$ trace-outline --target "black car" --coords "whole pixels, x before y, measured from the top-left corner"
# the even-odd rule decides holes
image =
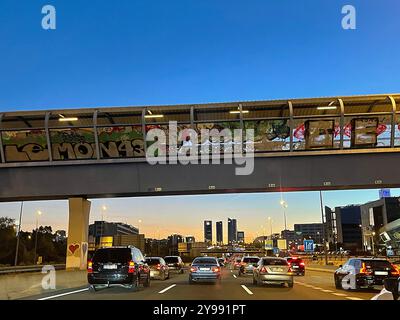
[[[96,291],[99,287],[106,286],[124,286],[131,289],[137,289],[141,283],[145,287],[150,286],[150,269],[146,263],[144,258],[141,252],[138,248],[129,246],[130,247],[111,247],[98,249],[94,254],[93,259],[88,262],[88,274],[87,276],[91,291]]]
[[[388,260],[380,258],[350,258],[342,267],[342,265],[334,272],[334,282],[337,289],[348,289],[373,288],[377,286],[381,287],[384,283],[384,280],[390,277],[399,277],[399,270],[392,264]]]
[[[170,271],[176,271],[183,274],[184,272],[184,264],[180,256],[165,256],[164,259],[169,268]]]

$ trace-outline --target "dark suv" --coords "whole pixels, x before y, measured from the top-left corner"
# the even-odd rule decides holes
[[[88,262],[88,281],[92,292],[97,290],[98,287],[103,286],[107,286],[108,287],[117,285],[127,287],[131,289],[137,289],[141,283],[145,287],[150,286],[150,270],[141,252],[138,248],[129,246],[130,247],[111,247],[98,249],[94,254],[93,259]]]
[[[184,264],[180,256],[167,256],[163,258],[171,271],[176,271],[179,273],[184,273]]]

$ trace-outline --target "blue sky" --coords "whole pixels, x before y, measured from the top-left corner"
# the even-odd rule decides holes
[[[293,1],[286,0],[276,1],[257,0],[147,1],[120,0],[116,1],[2,0],[0,14],[0,111],[107,106],[168,104],[365,94],[397,92],[400,85],[400,78],[396,76],[400,67],[398,34],[400,29],[398,15],[400,3],[396,0],[323,1],[319,0]],[[201,234],[202,220],[208,218],[226,220],[227,216],[238,217],[240,227],[249,234],[257,235],[267,216],[272,215],[277,231],[283,225],[278,194],[257,194],[253,195],[239,195],[101,200],[93,202],[92,218],[97,215],[103,202],[107,205],[114,220],[125,220],[134,224],[141,219],[143,230],[155,233],[155,226],[164,225],[161,236],[174,232]],[[320,216],[318,193],[293,193],[287,195],[289,226],[298,221],[298,217],[308,222],[319,221]],[[45,213],[41,219],[61,228],[66,228],[67,216],[67,202],[29,202],[26,207],[26,229],[34,225],[33,212],[40,206]],[[363,202],[377,198],[377,190],[369,191],[327,192],[325,197],[327,204],[332,206]],[[41,29],[41,7],[46,4],[53,4],[57,11],[57,29],[49,31]],[[357,11],[357,30],[343,30],[341,9],[344,4],[353,4]],[[17,216],[18,204],[0,204],[0,215]]]

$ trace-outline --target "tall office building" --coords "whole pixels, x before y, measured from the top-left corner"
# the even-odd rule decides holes
[[[240,244],[244,244],[245,242],[245,236],[244,231],[237,231],[237,242]]]
[[[221,245],[223,242],[223,225],[222,221],[218,221],[217,223],[216,221],[216,238],[217,244]]]
[[[208,243],[212,243],[212,221],[207,220],[205,221],[204,222],[204,242]]]
[[[228,218],[228,244],[236,243],[237,241],[237,220],[235,219]]]

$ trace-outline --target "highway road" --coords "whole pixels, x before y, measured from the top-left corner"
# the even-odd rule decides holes
[[[164,281],[158,280],[152,280],[150,287],[146,288],[141,287],[136,291],[130,291],[121,287],[105,288],[94,293],[90,293],[87,286],[79,287],[62,291],[55,293],[38,295],[25,298],[30,300],[34,299],[49,300],[186,300],[190,299],[197,300],[289,300],[369,300],[380,291],[374,290],[348,291],[335,289],[333,282],[333,274],[325,272],[315,271],[307,271],[305,276],[296,276],[294,287],[290,288],[277,286],[264,286],[258,287],[252,284],[252,276],[238,277],[237,272],[225,268],[223,271],[221,284],[203,283],[190,285],[188,282],[188,273],[182,274],[171,274],[171,278]]]

